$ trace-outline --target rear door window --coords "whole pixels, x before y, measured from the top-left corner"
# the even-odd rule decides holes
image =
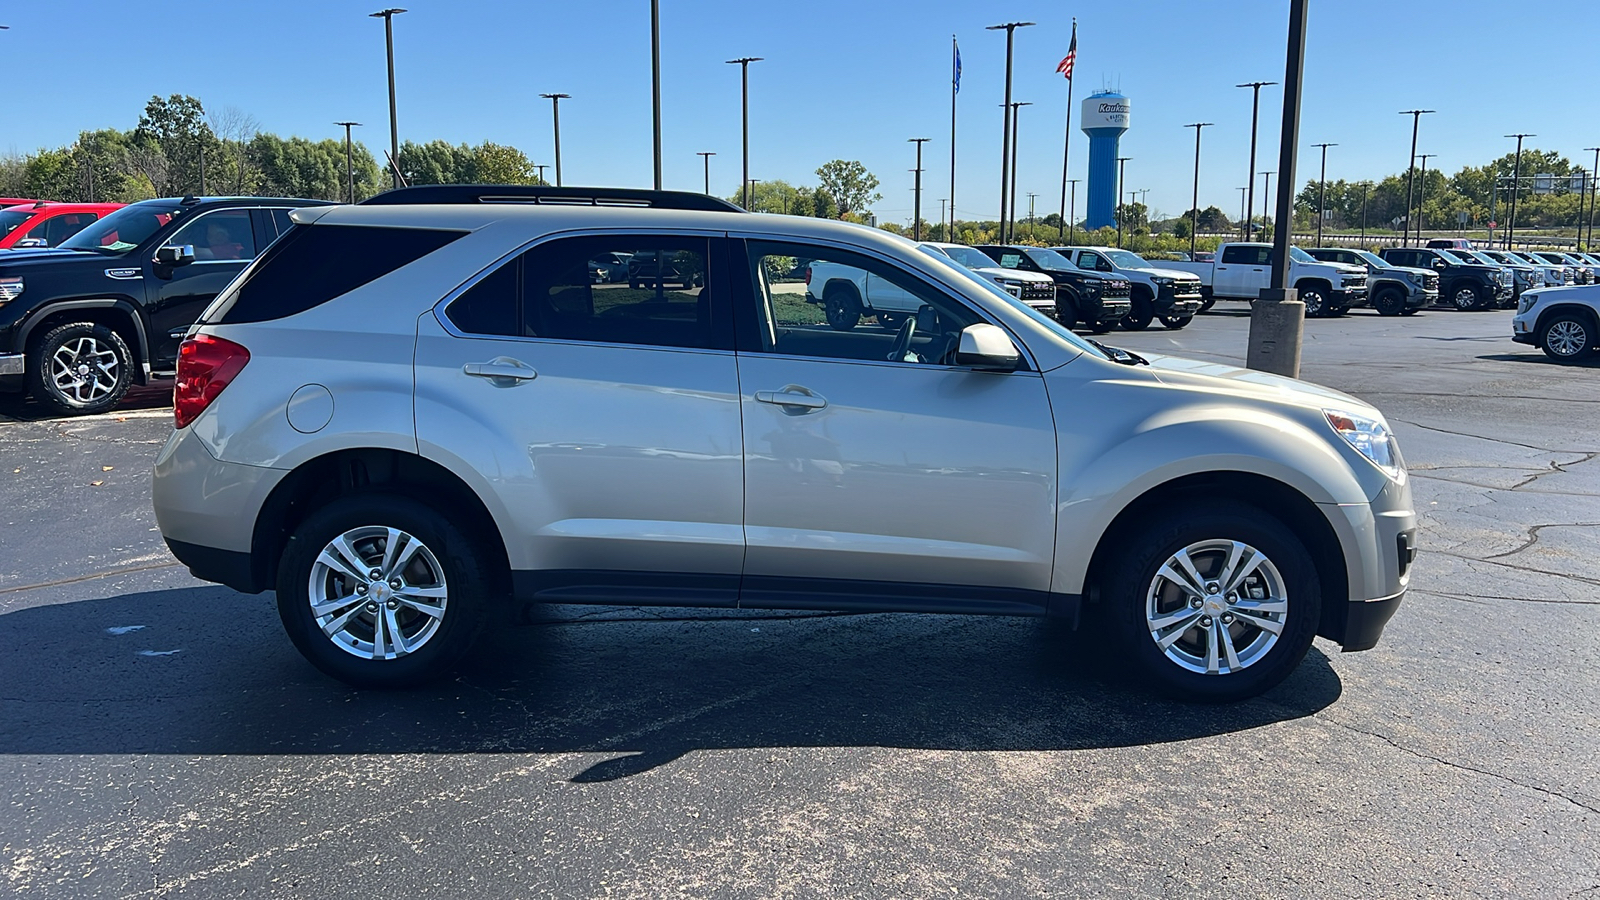
[[[243,283],[223,297],[202,317],[205,322],[227,324],[269,321],[311,309],[403,267],[464,236],[466,232],[428,229],[329,225],[296,226],[268,249]]]

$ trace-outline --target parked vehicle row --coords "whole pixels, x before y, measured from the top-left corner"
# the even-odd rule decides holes
[[[1368,291],[1368,275],[1366,266],[1320,261],[1297,247],[1291,247],[1288,284],[1297,290],[1308,317],[1335,316],[1366,300]],[[1272,244],[1257,242],[1222,243],[1213,262],[1172,262],[1169,267],[1198,276],[1202,290],[1209,300],[1226,299],[1255,300],[1270,283]]]
[[[1144,330],[1157,318],[1170,330],[1185,327],[1199,311],[1203,301],[1200,278],[1190,273],[1171,268],[1158,267],[1132,252],[1117,248],[1080,246],[1052,248],[1082,269],[1116,275],[1129,279],[1131,287],[1131,312],[1120,322],[1125,330]]]
[[[1029,248],[991,247],[992,278],[882,230],[812,218],[754,215],[705,195],[642,191],[451,186],[399,189],[359,205],[295,209],[291,228],[203,312],[178,352],[174,433],[157,456],[152,490],[157,520],[168,546],[197,576],[249,592],[273,589],[288,638],[322,672],[361,686],[400,686],[438,678],[471,653],[487,624],[513,601],[1054,616],[1117,647],[1112,657],[1163,690],[1185,698],[1231,701],[1282,682],[1320,634],[1353,651],[1372,647],[1407,591],[1417,527],[1403,458],[1380,411],[1333,390],[1219,364],[1110,350],[1072,333],[1062,298],[1077,297],[1099,325],[1128,315],[1127,283]],[[877,298],[915,298],[899,329],[838,328],[801,297],[800,260],[822,292],[835,279],[864,287],[862,309]],[[593,282],[590,262],[607,253],[668,260],[689,279],[654,278],[648,290]],[[1035,266],[1057,285],[1058,314],[1046,317],[993,280]],[[483,191],[542,202],[483,202]],[[1105,301],[1120,281],[1121,306]]]

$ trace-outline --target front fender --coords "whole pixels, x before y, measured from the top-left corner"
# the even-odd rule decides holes
[[[1216,398],[1200,396],[1190,403],[1182,403],[1185,392],[1142,384],[1107,382],[1078,383],[1068,392],[1069,383],[1058,379],[1050,383],[1058,422],[1065,423],[1059,434],[1059,454],[1056,559],[1052,591],[1081,594],[1090,562],[1103,535],[1122,511],[1150,490],[1185,476],[1224,472],[1250,473],[1279,481],[1318,505],[1369,504],[1368,492],[1333,444],[1293,414],[1273,410],[1267,404],[1219,403]],[[1086,428],[1063,408],[1082,407],[1106,410],[1109,427]]]

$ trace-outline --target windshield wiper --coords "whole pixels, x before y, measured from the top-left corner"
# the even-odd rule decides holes
[[[1130,351],[1105,345],[1098,341],[1091,339],[1085,339],[1107,356],[1111,360],[1121,364],[1134,366],[1139,365],[1150,365],[1149,361],[1143,357]]]

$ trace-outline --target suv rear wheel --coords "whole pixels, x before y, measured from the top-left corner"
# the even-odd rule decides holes
[[[1182,699],[1218,702],[1248,698],[1276,686],[1300,663],[1310,646],[1320,618],[1320,592],[1311,555],[1287,527],[1265,512],[1242,504],[1222,502],[1176,509],[1159,517],[1115,553],[1106,572],[1104,596],[1116,640],[1138,676],[1165,693]]]
[[[854,289],[848,286],[835,284],[828,287],[824,293],[824,312],[826,320],[830,327],[838,331],[849,331],[855,328],[861,319],[863,311],[860,299]]]
[[[41,338],[27,361],[30,394],[59,414],[74,415],[102,413],[114,408],[132,385],[132,356],[121,336],[105,325],[92,322],[75,322],[53,328]]]
[[[1540,336],[1540,346],[1550,359],[1564,363],[1580,362],[1592,355],[1596,337],[1589,320],[1579,314],[1567,312],[1554,314],[1543,325]]]
[[[287,544],[278,570],[277,603],[280,617],[293,643],[312,664],[332,677],[359,687],[391,688],[412,686],[444,676],[466,655],[482,630],[494,597],[487,562],[481,550],[447,515],[410,499],[384,494],[364,494],[338,499],[312,514],[297,528]]]

